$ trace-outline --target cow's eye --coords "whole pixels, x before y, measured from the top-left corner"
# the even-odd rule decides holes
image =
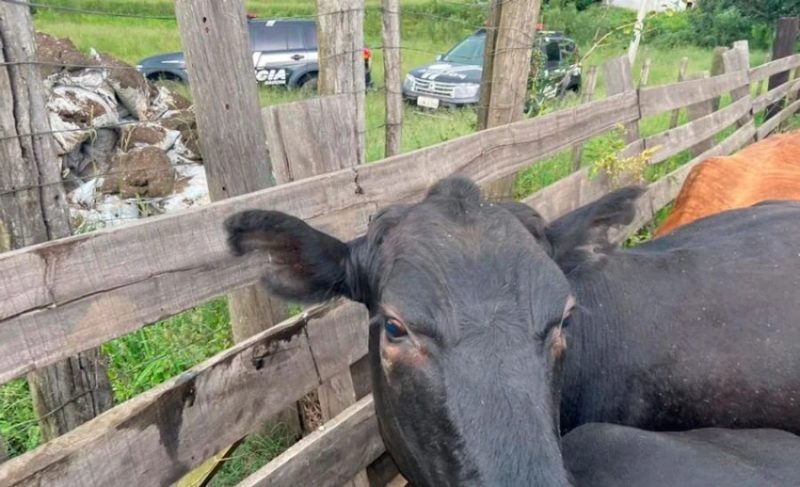
[[[570,314],[563,319],[561,324],[562,328],[566,328],[570,326],[572,321],[572,315]]]
[[[397,320],[392,318],[388,318],[384,323],[384,329],[388,338],[391,340],[397,340],[401,339],[406,336],[408,333],[404,325]]]

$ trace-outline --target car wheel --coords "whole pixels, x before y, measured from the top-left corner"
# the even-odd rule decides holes
[[[318,91],[318,78],[316,74],[309,74],[304,77],[298,84],[299,88],[304,91],[315,93]]]
[[[173,82],[181,82],[181,78],[176,75],[168,72],[158,72],[154,73],[151,73],[146,76],[149,81],[158,82],[168,81]]]

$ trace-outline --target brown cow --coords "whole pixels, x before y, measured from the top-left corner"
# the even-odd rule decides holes
[[[743,208],[767,200],[800,200],[800,129],[785,134],[775,135],[747,147],[731,156],[709,158],[699,164],[691,170],[676,200],[674,208],[669,216],[654,234],[660,236],[700,218],[731,209]]]

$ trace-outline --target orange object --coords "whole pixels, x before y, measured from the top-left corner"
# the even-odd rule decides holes
[[[784,199],[789,200],[800,200],[800,129],[788,133],[771,136],[764,140],[750,145],[733,155],[709,158],[692,168],[677,197],[672,212],[662,225],[656,230],[655,235],[660,236],[700,218],[731,209],[747,207],[766,200]]]

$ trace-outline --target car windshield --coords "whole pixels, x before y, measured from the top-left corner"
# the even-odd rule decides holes
[[[470,36],[455,47],[443,57],[443,61],[460,64],[473,65],[482,65],[484,58],[485,36]]]

